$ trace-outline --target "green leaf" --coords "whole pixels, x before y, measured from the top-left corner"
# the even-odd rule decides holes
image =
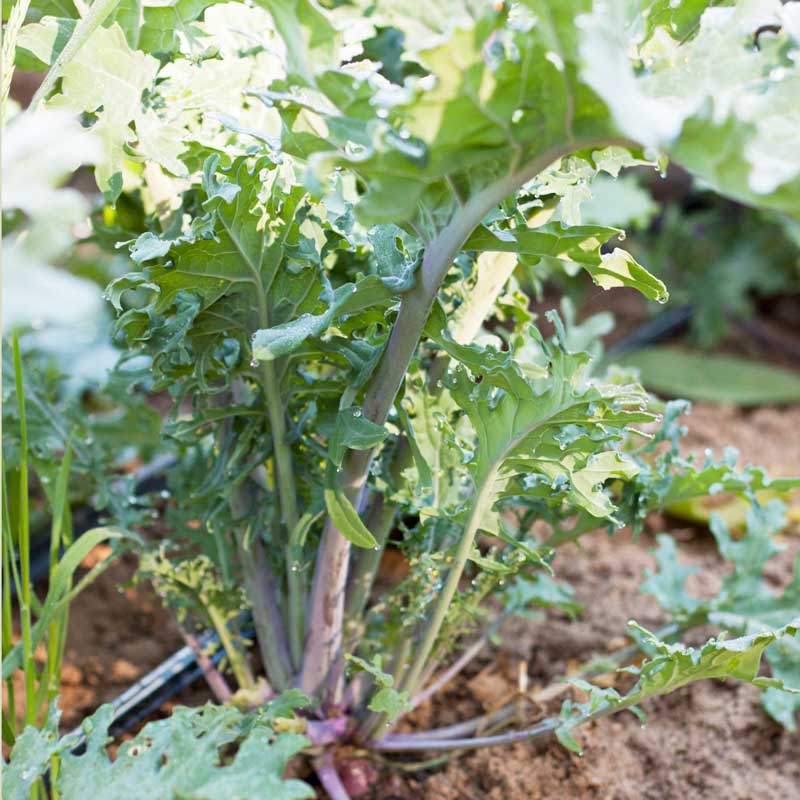
[[[414,254],[413,245],[409,241],[410,237],[399,227],[390,224],[373,227],[367,235],[377,264],[377,273],[388,288],[397,293],[407,292],[413,287],[415,280],[415,272],[419,265],[419,251]]]
[[[269,159],[236,159],[229,168],[219,168],[219,156],[208,158],[203,174],[202,215],[194,222],[198,232],[192,230],[178,238],[146,232],[136,240],[131,253],[141,263],[169,258],[165,264],[145,265],[143,273],[132,273],[112,283],[108,294],[120,310],[123,293],[137,287],[151,290],[150,304],[121,313],[117,326],[131,342],[153,354],[153,368],[171,382],[190,374],[203,386],[221,379],[231,380],[229,354],[239,369],[247,368],[239,353],[249,353],[252,332],[262,325],[288,322],[307,309],[316,309],[316,297],[322,290],[318,244],[305,234],[304,222],[308,212],[301,187],[283,188]],[[269,181],[269,193],[262,197],[262,177]],[[271,225],[262,224],[267,214]]]
[[[313,178],[325,181],[335,166],[345,166],[356,172],[367,188],[356,209],[364,222],[403,224],[415,218],[418,228],[433,236],[464,201],[519,167],[522,153],[526,163],[542,159],[542,170],[561,155],[567,140],[588,138],[602,131],[607,114],[602,105],[586,103],[575,116],[568,109],[588,97],[585,89],[576,82],[577,56],[573,22],[575,13],[586,8],[584,0],[573,0],[554,8],[543,6],[536,11],[548,24],[531,25],[525,12],[520,18],[508,18],[503,10],[484,6],[460,7],[457,15],[427,14],[421,24],[412,25],[412,18],[387,5],[375,8],[375,25],[397,28],[409,46],[405,55],[431,73],[407,78],[409,91],[392,95],[379,90],[379,80],[368,81],[349,68],[315,74],[313,83],[321,95],[310,102],[307,95],[291,93],[283,85],[261,95],[266,102],[287,104],[291,111],[284,116],[282,138],[284,150],[309,159]],[[308,78],[313,51],[303,45],[298,34],[302,20],[298,14],[278,26],[295,63],[289,69]],[[432,31],[425,29],[438,17],[442,18]],[[288,18],[292,5],[284,4],[283,12]]]
[[[515,353],[511,350],[504,352],[493,346],[483,346],[476,344],[463,344],[456,341],[448,330],[448,322],[443,308],[437,303],[433,308],[425,328],[426,335],[438,346],[459,363],[464,365],[476,374],[490,377],[492,383],[510,392],[518,391],[525,392],[528,385],[526,376]],[[545,377],[546,371],[542,370],[535,377]]]
[[[112,177],[121,171],[126,147],[137,139],[130,123],[135,123],[139,134],[139,143],[146,155],[179,174],[186,172],[175,157],[184,148],[179,138],[157,144],[157,139],[147,132],[162,125],[155,117],[146,113],[142,105],[142,93],[152,88],[159,66],[157,59],[130,48],[119,25],[114,23],[110,28],[98,27],[63,69],[60,92],[47,105],[65,107],[77,114],[86,112],[98,115],[93,129],[105,146],[105,160],[95,171],[98,184],[104,191],[109,189]],[[59,25],[57,20],[46,18],[42,22],[26,27],[21,33],[28,31],[24,40],[28,49],[43,60],[51,55],[58,40]]]
[[[31,0],[26,17],[26,22],[32,22],[39,21],[42,17],[49,16],[76,19],[81,15],[72,0]]]
[[[329,443],[329,452],[331,460],[337,467],[341,465],[347,449],[364,450],[370,449],[381,443],[387,437],[387,430],[382,426],[374,423],[364,417],[360,407],[353,406],[339,411],[332,436]]]
[[[776,642],[769,647],[766,654],[772,676],[787,685],[800,688],[800,641],[796,638]],[[778,688],[767,687],[762,694],[762,704],[765,710],[774,720],[793,733],[797,731],[797,715],[800,710],[800,693],[788,693]],[[795,575],[800,575],[800,564],[795,565]]]
[[[622,437],[627,425],[653,418],[642,410],[647,399],[637,386],[607,384],[591,385],[584,379],[588,358],[584,353],[569,354],[557,340],[547,345],[542,340],[551,365],[548,377],[535,381],[524,380],[513,365],[513,352],[488,354],[480,371],[474,362],[468,366],[482,377],[478,384],[460,365],[448,375],[445,384],[456,403],[470,419],[476,435],[476,455],[469,465],[477,486],[488,480],[494,484],[492,495],[525,496],[529,491],[536,496],[543,492],[553,504],[567,503],[600,519],[613,519],[614,506],[601,487],[611,478],[632,479],[640,470],[634,462],[607,448]],[[510,357],[508,366],[495,367],[494,362],[499,356]]]
[[[366,548],[376,548],[378,544],[374,537],[364,524],[355,508],[339,486],[334,468],[330,466],[328,470],[324,491],[324,497],[326,506],[331,519],[341,534],[356,546]]]
[[[615,451],[607,451],[590,455],[585,466],[572,472],[573,492],[582,499],[580,506],[594,516],[600,518],[608,518],[613,514],[614,508],[609,497],[598,488],[608,480],[616,478],[624,480],[629,480],[638,475],[639,468],[636,463]]]
[[[158,800],[188,797],[209,800],[244,798],[256,800],[298,800],[315,797],[312,788],[299,779],[283,779],[288,761],[310,743],[307,738],[294,733],[277,733],[272,726],[274,715],[269,707],[261,714],[245,715],[234,708],[209,705],[198,708],[176,708],[168,719],[148,723],[136,737],[121,746],[114,761],[107,755],[108,729],[115,712],[111,705],[104,705],[83,723],[86,740],[86,752],[78,756],[70,752],[75,743],[74,735],[57,740],[57,713],[47,730],[26,729],[11,754],[10,765],[3,770],[3,793],[10,797],[27,799],[27,775],[41,775],[48,768],[50,755],[59,755],[60,763],[56,785],[62,800],[79,800],[90,795],[102,800],[143,795]],[[236,746],[234,757],[226,756],[226,749]]]
[[[640,370],[642,383],[653,391],[676,397],[683,397],[701,402],[732,403],[743,406],[800,402],[800,377],[785,369],[735,356],[691,352],[672,347],[650,347],[619,358],[621,364]]]
[[[654,635],[635,623],[630,623],[644,638],[645,642],[657,652],[657,656],[645,662],[638,670],[639,680],[627,697],[630,704],[654,695],[667,693],[696,680],[712,678],[720,679],[730,677],[760,685],[770,685],[770,680],[759,677],[760,660],[765,648],[776,641],[797,636],[799,619],[774,631],[754,634],[733,639],[711,639],[698,649],[680,644],[670,644],[662,642]],[[787,685],[786,690],[795,690]]]
[[[141,264],[148,261],[160,258],[168,254],[172,246],[172,241],[162,239],[152,232],[145,232],[138,237],[132,244],[129,242],[124,244],[131,244],[130,251],[130,257],[137,264]]]
[[[334,63],[335,54],[338,43],[338,35],[327,16],[313,0],[256,0],[257,4],[269,11],[273,18],[275,27],[285,42],[286,48],[287,72],[309,85],[314,85],[316,71]]]
[[[636,683],[623,697],[614,689],[601,689],[584,681],[575,681],[576,686],[590,693],[588,702],[576,704],[566,700],[560,715],[559,740],[570,749],[575,749],[571,731],[575,726],[604,715],[626,709],[633,709],[645,699],[669,693],[697,680],[732,678],[785,692],[800,692],[800,687],[791,686],[776,678],[770,679],[759,677],[760,662],[765,649],[774,643],[791,641],[798,635],[799,618],[795,622],[774,631],[753,634],[735,639],[711,639],[699,648],[688,647],[684,645],[664,643],[651,633],[633,622],[629,623],[643,638],[644,644],[654,652],[654,656],[644,662],[640,668],[630,667],[625,670],[639,676]]]
[[[659,570],[655,572],[648,569],[645,572],[646,579],[640,587],[640,591],[649,594],[655,598],[661,608],[669,611],[673,616],[690,615],[702,606],[702,601],[686,593],[685,583],[689,576],[698,572],[695,567],[685,567],[680,563],[677,546],[674,539],[666,533],[657,535],[658,548],[654,553]]]
[[[709,0],[656,0],[650,3],[646,20],[648,38],[660,28],[668,32],[676,38],[682,40],[695,33],[701,17],[710,5],[719,6],[733,5],[732,1],[710,3]]]
[[[372,711],[385,714],[387,718],[387,722],[391,723],[402,714],[411,709],[410,697],[407,691],[399,691],[389,687],[381,689],[373,695],[369,702],[368,707]]]
[[[508,595],[510,604],[517,614],[525,614],[531,606],[541,609],[555,608],[573,619],[583,610],[583,606],[574,600],[574,590],[569,585],[557,582],[547,574],[538,573],[530,577],[522,576],[517,579],[509,590]]]
[[[575,263],[587,271],[595,282],[604,289],[625,286],[635,288],[649,299],[664,303],[669,297],[663,283],[649,273],[626,251],[616,248],[610,253],[601,253],[601,246],[610,239],[623,233],[618,229],[595,226],[575,226],[566,228],[556,222],[536,229],[516,228],[512,230],[492,231],[486,228],[478,228],[463,246],[468,249],[518,253],[539,258],[547,257]]]
[[[109,16],[106,23],[115,22],[119,25],[125,35],[126,41],[131,48],[136,49],[139,45],[141,22],[141,18],[143,13],[142,4],[142,0],[117,0],[116,7]]]
[[[4,760],[2,772],[2,794],[8,800],[30,800],[33,786],[50,766],[52,756],[64,748],[66,744],[71,745],[77,743],[77,736],[68,737],[65,744],[65,739],[59,739],[59,724],[61,713],[54,701],[51,705],[43,728],[39,729],[29,725],[18,735],[8,761]]]
[[[319,298],[327,307],[321,314],[307,313],[281,325],[256,331],[252,340],[253,357],[260,360],[272,360],[296,351],[308,338],[321,336],[332,324],[336,317],[355,314],[363,310],[386,304],[392,299],[393,294],[377,276],[368,276],[354,283],[345,284],[334,290],[329,283],[325,283]]]
[[[311,705],[311,701],[309,697],[297,689],[290,689],[280,694],[277,698],[270,701],[268,707],[269,714],[273,719],[278,718],[288,718],[292,716],[296,710],[306,708]]]
[[[30,70],[43,71],[54,62],[65,46],[74,32],[77,22],[76,18],[48,17],[45,22],[37,25],[32,24],[26,25],[21,29],[17,38],[17,49],[15,55],[15,63],[18,68]]]
[[[679,566],[675,541],[666,535],[659,536],[659,547],[656,556],[659,568],[658,573],[649,573],[641,589],[654,597],[683,628],[711,623],[731,632],[750,635],[766,632],[777,632],[795,617],[800,606],[800,557],[795,566],[794,578],[781,594],[776,594],[763,577],[765,565],[781,549],[774,541],[777,532],[785,525],[785,506],[776,499],[764,506],[752,505],[748,511],[746,534],[737,540],[733,538],[719,515],[712,515],[711,528],[722,556],[732,563],[733,571],[724,578],[720,592],[713,598],[702,600],[686,593],[685,580],[694,570]],[[793,638],[784,638],[767,647],[765,655],[774,677],[791,686],[800,687],[800,674],[797,669],[800,658],[800,642]],[[768,687],[761,697],[767,712],[787,728],[795,730],[794,712],[800,707],[797,696]]]
[[[368,705],[369,709],[376,712],[386,714],[388,723],[392,722],[403,713],[411,709],[410,696],[407,691],[400,691],[393,688],[393,677],[381,669],[381,655],[376,655],[371,663],[351,654],[346,654],[345,658],[358,668],[370,674],[380,688],[371,698]]]
[[[555,733],[556,737],[560,744],[568,750],[579,755],[583,753],[581,746],[573,736],[571,732],[570,726],[565,725],[561,725],[555,729]]]
[[[155,55],[167,55],[175,53],[179,48],[181,34],[191,41],[199,32],[192,24],[201,18],[206,8],[223,0],[170,0],[155,6],[146,5],[143,11],[143,20],[139,36],[139,49]]]
[[[358,669],[367,672],[376,682],[380,686],[384,688],[392,687],[394,682],[392,675],[382,670],[382,657],[378,654],[374,656],[371,662],[368,661],[352,654],[345,654],[345,659],[352,664]]]
[[[690,404],[682,399],[666,403],[662,426],[651,441],[634,453],[640,471],[632,486],[622,495],[623,516],[638,529],[648,511],[662,509],[680,509],[685,502],[727,491],[750,500],[755,492],[766,489],[778,493],[790,491],[800,486],[800,478],[770,478],[763,469],[750,466],[737,469],[738,453],[734,448],[726,448],[722,458],[716,461],[709,453],[701,463],[693,456],[685,457],[681,455],[679,441],[687,429],[679,424],[681,415],[689,412]],[[668,442],[669,448],[661,447]]]
[[[592,198],[583,203],[581,209],[582,220],[588,224],[645,230],[660,209],[650,193],[635,175],[622,175],[616,178],[605,175],[598,175],[591,183]]]

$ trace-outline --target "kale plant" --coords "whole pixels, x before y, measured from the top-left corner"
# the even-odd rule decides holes
[[[508,613],[530,606],[576,611],[569,589],[551,574],[554,550],[599,527],[640,526],[647,512],[709,493],[788,489],[797,485],[733,463],[685,460],[677,452],[679,406],[655,403],[628,373],[599,367],[588,330],[551,312],[547,336],[530,310],[520,270],[582,272],[601,288],[633,287],[650,300],[667,301],[665,285],[619,246],[619,228],[574,224],[573,209],[593,176],[643,164],[661,170],[670,157],[722,194],[791,216],[800,210],[800,160],[796,100],[800,89],[798,4],[744,0],[736,4],[524,0],[511,4],[478,2],[317,4],[312,0],[257,0],[251,3],[176,2],[142,9],[97,0],[82,18],[69,2],[19,31],[18,59],[53,65],[34,102],[73,110],[103,144],[94,175],[109,205],[94,221],[97,240],[129,251],[132,271],[108,287],[118,315],[114,334],[133,360],[148,359],[148,381],[174,401],[164,432],[181,450],[169,515],[174,546],[153,555],[147,570],[181,616],[232,628],[226,644],[239,692],[215,679],[219,699],[250,705],[299,689],[309,702],[280,725],[305,733],[317,775],[333,798],[347,797],[336,769],[338,747],[352,744],[367,753],[463,749],[553,733],[574,750],[574,726],[704,678],[739,678],[775,692],[798,683],[770,657],[775,677],[762,677],[759,660],[797,634],[796,606],[765,616],[728,601],[683,615],[679,578],[650,579],[678,620],[663,636],[675,637],[701,617],[741,636],[689,648],[632,625],[632,635],[648,655],[626,695],[582,684],[589,698],[528,729],[480,737],[483,717],[447,730],[398,735],[391,727],[462,668]],[[242,727],[218,741],[245,740],[228,768],[232,782],[256,746],[265,752],[248,767],[274,777],[277,721]],[[402,582],[376,588],[376,572],[386,546],[400,548],[409,570]],[[163,796],[230,797],[218,783],[170,783]],[[257,679],[242,651],[249,613],[265,677]],[[187,721],[183,717],[141,750],[156,757]],[[271,797],[303,796],[289,783]],[[281,754],[306,746],[293,738]],[[182,739],[178,758],[193,760]],[[215,725],[207,711],[197,725]]]

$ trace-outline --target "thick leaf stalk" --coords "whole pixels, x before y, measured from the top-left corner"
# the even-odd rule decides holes
[[[385,422],[418,344],[441,284],[454,259],[470,235],[494,207],[560,157],[579,147],[578,143],[568,143],[539,155],[519,171],[510,174],[483,189],[458,210],[451,221],[425,251],[416,284],[403,298],[384,353],[366,391],[362,407],[364,417],[378,425]],[[332,673],[332,665],[341,655],[347,575],[350,557],[350,543],[329,519],[324,529],[313,580],[301,682],[304,691],[317,695]],[[371,451],[348,451],[339,481],[342,490],[355,507],[359,509],[372,455]],[[327,700],[337,702],[341,695],[341,686],[327,686]]]

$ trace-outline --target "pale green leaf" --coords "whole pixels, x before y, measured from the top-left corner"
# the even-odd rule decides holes
[[[62,800],[79,800],[88,796],[103,800],[120,800],[134,796],[170,800],[180,797],[201,800],[298,800],[315,797],[313,790],[303,780],[283,778],[288,761],[308,744],[306,737],[293,733],[277,733],[272,727],[273,714],[268,706],[266,712],[258,715],[245,715],[233,707],[207,705],[199,708],[175,708],[169,718],[147,724],[137,736],[121,746],[113,762],[107,754],[108,732],[115,710],[106,704],[83,723],[87,750],[79,756],[69,751],[75,744],[75,736],[57,739],[57,714],[51,716],[51,727],[44,731],[27,728],[20,738],[3,773],[3,794],[15,798],[25,798],[30,775],[41,775],[49,766],[49,756],[56,754],[61,758],[56,785]],[[232,759],[224,752],[233,745],[238,747]]]
[[[649,698],[669,693],[698,680],[731,678],[786,692],[799,692],[800,687],[785,684],[779,679],[766,679],[759,677],[760,662],[765,649],[770,645],[794,640],[798,633],[800,619],[775,631],[754,634],[734,639],[711,639],[697,649],[680,644],[666,644],[634,622],[629,624],[643,637],[645,644],[655,653],[639,667],[626,670],[638,676],[637,683],[623,696],[613,689],[600,689],[583,681],[575,682],[590,694],[588,702],[577,704],[567,701],[562,708],[559,740],[571,750],[573,741],[570,732],[575,726],[595,718],[624,709],[631,709]]]
[[[666,147],[680,163],[709,182],[716,190],[750,203],[796,212],[800,182],[800,158],[794,145],[800,132],[800,115],[795,102],[800,81],[797,64],[784,57],[785,50],[797,46],[797,30],[791,26],[792,4],[782,4],[777,0],[744,0],[729,8],[710,8],[700,17],[701,4],[681,4],[687,11],[681,22],[691,34],[682,42],[672,27],[650,27],[651,37],[638,45],[638,54],[648,68],[636,75],[629,45],[639,20],[629,15],[630,5],[621,1],[599,6],[578,21],[581,31],[582,77],[610,107],[620,131],[641,143]]]
[[[411,708],[410,698],[407,692],[394,689],[389,687],[385,687],[376,692],[369,701],[368,708],[375,712],[385,714],[388,722],[391,723],[402,714]]]
[[[191,40],[198,35],[199,31],[193,24],[201,18],[206,8],[224,0],[171,0],[155,5],[146,5],[143,11],[143,21],[139,36],[139,49],[154,54],[170,54],[179,49],[180,34]]]
[[[105,157],[95,172],[100,189],[110,190],[112,177],[121,171],[126,147],[137,139],[131,124],[140,120],[147,124],[142,105],[142,93],[152,88],[159,65],[156,58],[130,48],[119,25],[114,23],[110,28],[98,27],[62,70],[61,91],[48,101],[49,108],[64,107],[75,113],[87,112],[98,115],[92,130],[104,146]],[[25,28],[27,48],[40,57],[51,54],[58,35],[58,21],[52,18],[46,18],[41,22]],[[183,147],[172,135],[169,141],[148,148],[148,155],[172,169],[176,169],[174,153]],[[156,136],[151,131],[150,140]]]
[[[764,580],[764,568],[770,558],[782,549],[775,543],[775,536],[785,523],[785,506],[776,499],[764,506],[752,505],[747,513],[747,527],[744,536],[734,539],[719,515],[712,515],[711,528],[722,556],[732,562],[733,570],[723,580],[720,592],[710,600],[697,598],[688,593],[685,586],[686,577],[697,571],[680,565],[674,539],[665,535],[659,536],[659,547],[656,554],[659,569],[657,573],[648,572],[642,590],[653,596],[662,608],[668,611],[682,628],[712,623],[731,633],[750,635],[778,631],[795,617],[800,606],[800,560],[796,563],[794,578],[782,592],[778,593]],[[800,643],[794,638],[784,638],[767,647],[765,654],[773,676],[794,687],[800,687],[800,674],[797,670]],[[787,728],[795,729],[794,711],[798,708],[798,696],[767,687],[762,699],[767,712]]]
[[[259,360],[271,360],[290,354],[310,338],[322,336],[338,316],[355,314],[362,310],[386,304],[393,298],[393,292],[376,276],[368,276],[355,283],[344,284],[334,290],[329,284],[323,286],[319,299],[327,308],[320,314],[307,313],[279,326],[257,330],[253,336],[252,342],[253,356]]]
[[[642,383],[648,388],[664,395],[686,398],[702,402],[732,403],[744,406],[791,403],[800,401],[800,377],[789,371],[773,365],[736,356],[694,352],[667,346],[645,348],[619,358],[622,365],[635,367],[640,371]]]
[[[314,0],[256,0],[257,4],[269,11],[273,18],[274,24],[284,41],[286,49],[287,72],[308,84],[313,85],[317,71],[333,65],[338,58],[338,35],[326,13],[320,8]]]
[[[554,258],[575,263],[587,271],[598,285],[605,289],[623,286],[635,288],[649,299],[665,303],[668,297],[665,285],[649,273],[626,251],[616,248],[610,253],[601,253],[601,246],[610,239],[622,233],[618,229],[595,226],[575,226],[565,228],[559,224],[554,223],[536,229],[516,228],[512,230],[496,231],[480,228],[469,238],[465,245],[466,249],[515,252],[529,256]]]
[[[646,229],[660,208],[650,193],[634,175],[623,175],[617,178],[600,175],[591,182],[592,197],[583,204],[581,210],[582,220],[588,224],[620,227],[625,228]]]
[[[380,688],[371,698],[368,705],[369,710],[385,714],[388,722],[392,722],[403,713],[411,708],[409,693],[393,688],[394,681],[392,676],[381,669],[381,655],[376,655],[371,663],[351,654],[346,654],[345,659],[357,667],[371,675],[375,682]]]

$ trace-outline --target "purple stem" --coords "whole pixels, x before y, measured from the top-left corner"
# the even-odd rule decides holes
[[[348,682],[345,688],[343,699],[343,707],[347,709],[353,708],[360,704],[362,698],[367,685],[367,680],[368,674],[364,672],[359,672]]]
[[[230,700],[233,693],[224,677],[216,668],[209,657],[204,651],[196,636],[178,625],[181,636],[187,646],[191,649],[209,687],[219,703],[224,704]]]
[[[351,800],[336,770],[333,752],[328,749],[319,756],[313,760],[313,767],[323,787],[328,794],[331,800]]]
[[[551,734],[561,723],[555,719],[547,719],[533,727],[522,731],[516,731],[492,736],[448,739],[431,738],[425,735],[420,735],[412,738],[403,736],[391,735],[369,745],[370,749],[383,752],[392,752],[471,749],[503,745]]]
[[[345,734],[349,723],[349,718],[344,716],[320,720],[309,720],[307,724],[306,734],[314,746],[322,746],[341,741]]]
[[[429,698],[447,684],[469,664],[481,651],[488,641],[490,634],[487,632],[476,641],[449,667],[438,676],[423,690],[411,699],[411,709],[415,708]]]
[[[266,673],[271,683],[281,692],[291,684],[291,673],[289,648],[283,621],[277,602],[277,586],[276,579],[267,559],[262,542],[255,536],[246,544],[244,538],[240,536],[238,541],[246,589],[253,608],[253,616],[257,641]]]
[[[500,724],[515,716],[518,710],[518,703],[514,701],[493,712],[447,726],[414,733],[391,734],[392,740],[406,740],[412,742],[424,739],[452,739]]]

